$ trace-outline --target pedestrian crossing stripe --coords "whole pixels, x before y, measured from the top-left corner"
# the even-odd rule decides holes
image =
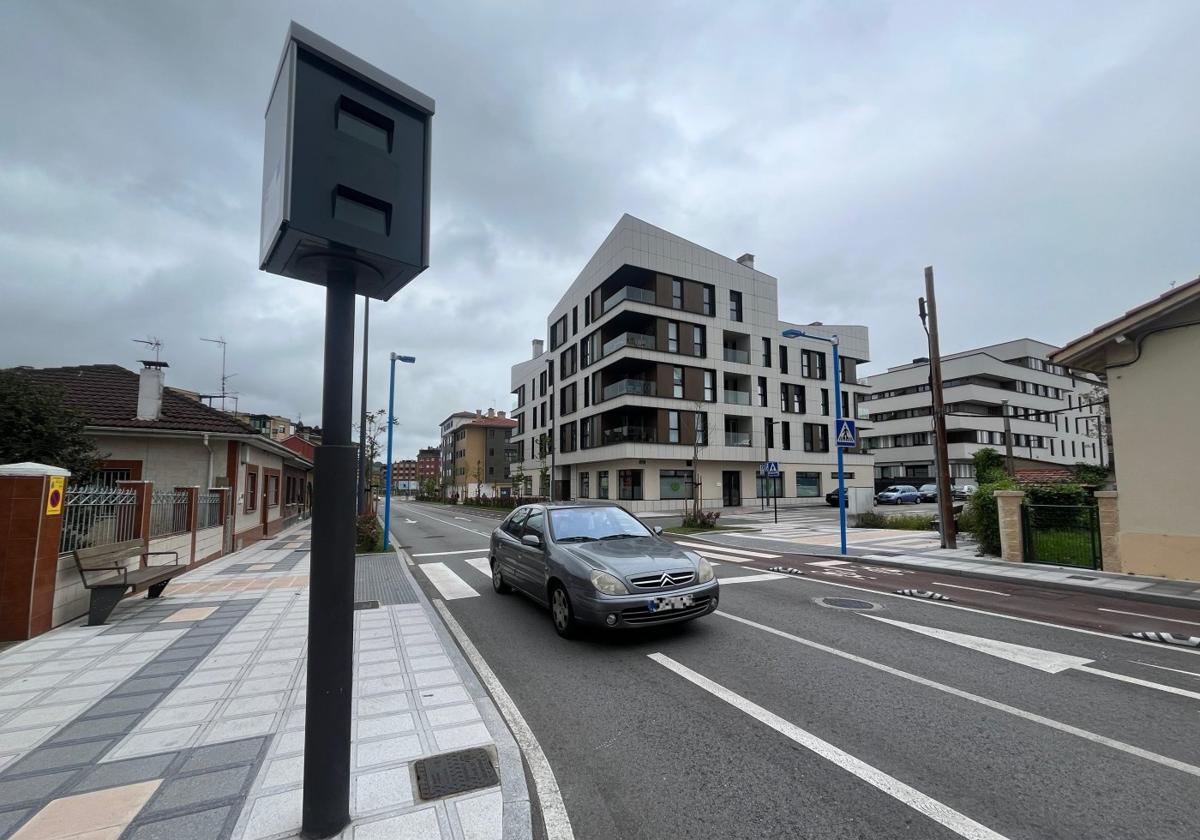
[[[445,563],[439,562],[419,564],[419,567],[445,600],[452,600],[471,597],[478,597],[479,593],[448,567]]]
[[[738,548],[724,544],[712,543],[703,543],[684,541],[676,541],[676,544],[687,548],[734,553],[760,559],[779,559],[782,555],[761,552]]]

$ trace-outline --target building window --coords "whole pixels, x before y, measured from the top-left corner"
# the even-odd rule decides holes
[[[673,367],[673,377],[672,394],[674,398],[683,398],[683,367]]]
[[[819,473],[815,472],[798,472],[795,475],[795,493],[798,498],[820,497],[820,480]]]
[[[619,483],[619,500],[643,500],[642,469],[618,471]]]
[[[844,471],[843,476],[845,480],[851,480],[855,478],[855,473],[852,471]],[[837,480],[838,476],[837,471],[831,471],[829,475],[831,480]]]
[[[706,285],[702,287],[702,311],[704,315],[712,316],[714,314],[713,305],[713,288]]]
[[[704,401],[715,402],[715,373],[711,370],[704,370]]]
[[[758,402],[761,407],[767,407],[767,382],[766,377],[759,376],[757,380],[757,384]]]
[[[730,301],[729,316],[731,320],[739,322],[743,321],[742,314],[742,293],[730,290]]]
[[[697,446],[707,445],[707,415],[702,412],[694,412],[695,440]]]
[[[820,351],[808,350],[801,350],[801,377],[824,380],[826,378],[825,361],[825,353]]]
[[[578,307],[574,306],[572,309],[572,337],[576,334],[578,330]]]
[[[809,452],[828,452],[828,426],[824,424],[808,423],[803,424],[804,446],[804,451]]]
[[[597,498],[602,499],[609,499],[609,493],[608,470],[597,471],[597,481],[598,487]]]
[[[774,447],[774,422],[772,418],[768,417],[764,419],[764,437],[767,449]]]
[[[706,356],[705,343],[705,328],[700,325],[693,325],[693,356],[702,357]]]
[[[788,366],[787,347],[781,344],[778,350],[779,358],[779,369],[781,374],[788,374]]]
[[[841,415],[843,418],[847,418],[851,416],[849,408],[849,396],[847,391],[841,391]]]
[[[806,413],[806,388],[802,385],[792,385],[793,412],[800,414]]]
[[[790,429],[790,422],[786,421],[782,421],[782,450],[791,450]]]
[[[660,484],[660,499],[666,500],[671,499],[686,499],[691,497],[691,489],[693,478],[692,470],[659,470]]]
[[[244,512],[252,512],[257,510],[258,490],[258,474],[257,469],[247,468],[246,475],[246,484],[244,498]]]
[[[829,416],[830,412],[829,390],[825,388],[821,389],[821,412],[822,416]]]
[[[593,418],[586,418],[580,421],[581,430],[580,434],[581,438],[581,447],[585,449],[592,447],[592,432]]]
[[[676,353],[679,351],[678,342],[678,334],[679,326],[677,322],[668,322],[668,352]]]
[[[266,475],[266,485],[267,507],[274,507],[279,505],[279,477],[276,475]]]
[[[580,498],[590,498],[590,473],[586,472],[581,472],[579,476],[579,494]]]
[[[680,440],[679,411],[668,411],[668,443],[678,443]]]
[[[760,498],[779,498],[784,496],[783,489],[783,480],[781,475],[772,476],[768,477],[760,471],[756,471],[756,484],[757,496]]]
[[[587,296],[584,301],[585,317],[585,325],[590,324],[592,319],[591,314],[591,295]]]
[[[671,284],[672,303],[671,304],[672,308],[677,309],[682,309],[682,282],[678,279],[672,279]]]
[[[769,338],[763,336],[762,341],[762,362],[763,366],[769,368],[772,366],[771,350],[771,342]]]

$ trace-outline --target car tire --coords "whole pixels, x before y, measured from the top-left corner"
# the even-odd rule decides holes
[[[512,588],[503,578],[500,567],[497,561],[493,560],[491,566],[492,585],[495,592],[499,594],[508,594],[512,592]]]
[[[550,593],[550,605],[552,621],[559,636],[565,638],[572,638],[575,634],[577,627],[568,593],[561,584],[555,584]]]

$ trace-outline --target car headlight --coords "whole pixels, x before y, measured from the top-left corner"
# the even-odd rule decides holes
[[[612,595],[627,595],[628,591],[625,585],[617,578],[609,573],[598,570],[593,570],[590,575],[590,580],[595,589],[603,594]]]
[[[711,581],[714,577],[714,573],[712,565],[703,557],[699,557],[697,565],[698,583],[705,583]]]

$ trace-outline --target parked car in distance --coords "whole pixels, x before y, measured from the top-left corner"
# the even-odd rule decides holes
[[[972,496],[977,488],[975,485],[967,484],[962,485],[957,485],[952,488],[952,497],[956,500],[967,500]]]
[[[825,499],[828,505],[834,507],[838,507],[839,501],[839,492],[836,488],[825,495]]]
[[[628,628],[686,621],[714,612],[718,605],[719,585],[709,562],[694,552],[686,551],[660,536],[661,528],[650,529],[618,505],[533,504],[517,508],[491,533],[490,560],[493,589],[501,594],[516,590],[549,608],[555,629],[562,636],[571,636],[581,623],[611,628]]]
[[[921,502],[936,502],[938,494],[936,484],[926,484],[921,486],[918,490]]]
[[[903,504],[907,503],[916,504],[920,502],[920,493],[913,485],[891,485],[876,495],[876,502],[880,504]]]

